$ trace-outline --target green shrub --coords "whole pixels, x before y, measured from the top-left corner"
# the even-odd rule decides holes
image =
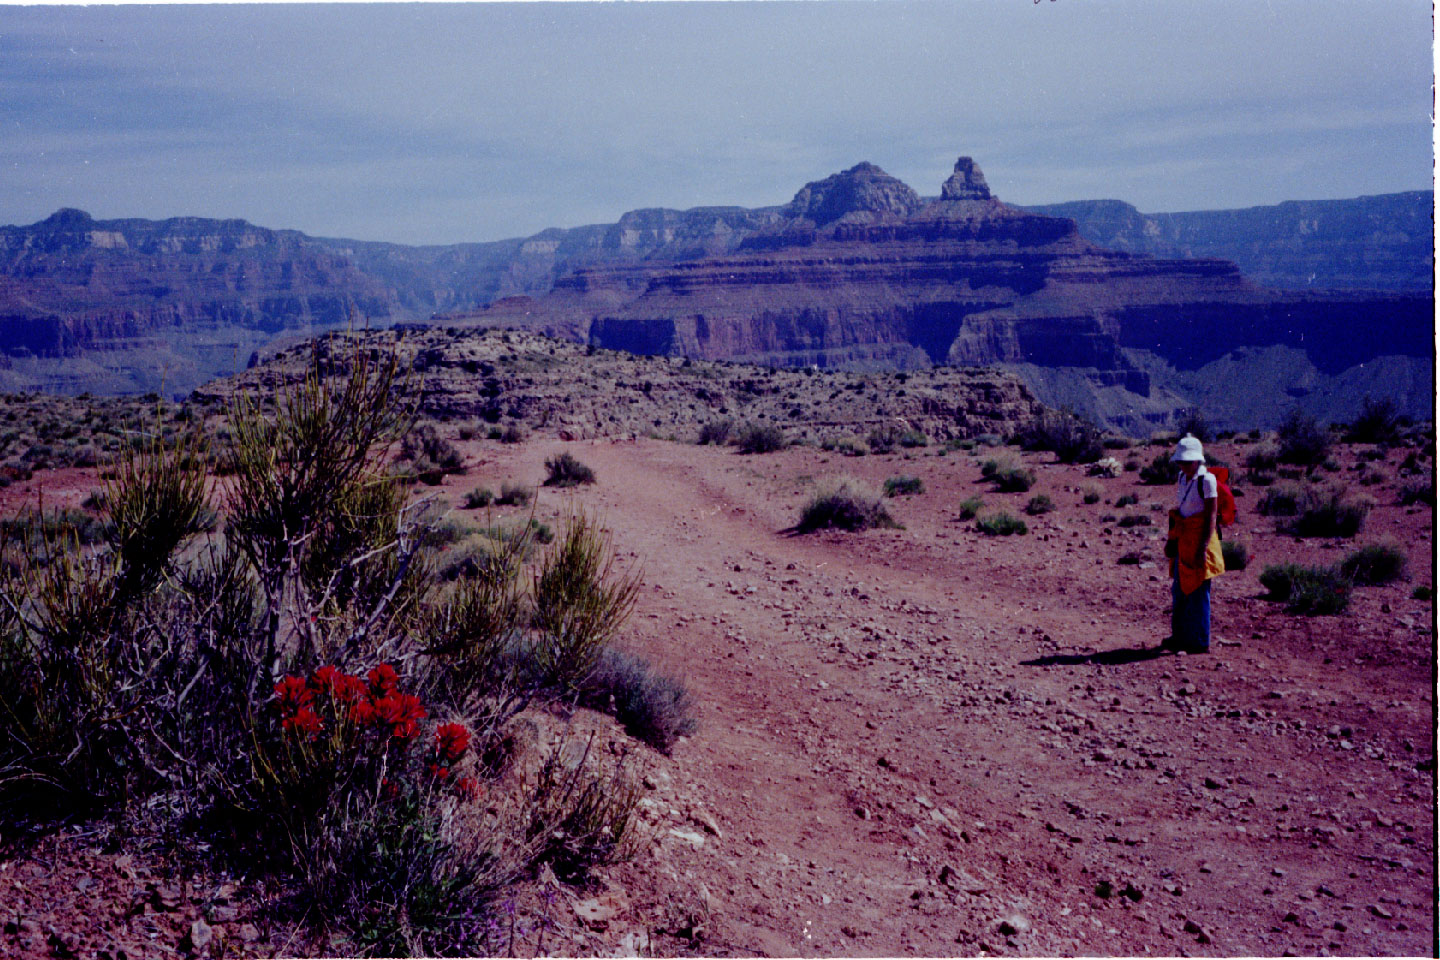
[[[1265,567],[1258,579],[1268,592],[1267,599],[1287,603],[1287,612],[1313,615],[1328,615],[1343,612],[1348,606],[1351,589],[1351,583],[1334,568],[1284,564]]]
[[[1029,500],[1024,508],[1024,512],[1032,516],[1036,516],[1053,511],[1055,506],[1052,500],[1049,496],[1041,494],[1033,497]]]
[[[1340,572],[1353,583],[1364,585],[1375,585],[1389,583],[1403,578],[1406,572],[1407,562],[1405,553],[1393,540],[1365,546],[1349,553],[1340,564]]]
[[[1016,440],[1023,449],[1055,452],[1061,463],[1089,463],[1100,459],[1104,450],[1101,433],[1095,425],[1068,410],[1047,408],[1016,434]]]
[[[966,520],[973,519],[985,505],[983,499],[976,497],[972,497],[962,501],[958,506],[960,520]]]
[[[1098,503],[1101,499],[1101,489],[1098,485],[1091,483],[1081,486],[1082,501],[1084,504],[1091,505]]]
[[[914,429],[908,429],[900,433],[898,442],[901,447],[909,449],[924,447],[929,444],[929,438],[921,431]]]
[[[1433,592],[1431,588],[1427,586],[1416,586],[1411,594],[1411,599],[1422,601],[1430,601],[1433,596]]]
[[[1028,533],[1028,527],[1024,521],[1005,511],[999,511],[980,518],[977,522],[977,529],[982,533],[988,536],[1004,536]]]
[[[1130,449],[1133,444],[1129,438],[1123,437],[1112,436],[1103,438],[1102,447],[1108,451],[1120,451]]]
[[[480,488],[467,492],[462,505],[466,509],[477,509],[489,506],[495,498],[494,492],[487,488]]]
[[[1025,492],[1032,486],[1035,478],[1033,472],[1024,468],[1012,459],[1006,458],[986,459],[982,465],[981,476],[995,483],[997,489],[1003,492]]]
[[[1128,514],[1121,517],[1118,521],[1118,526],[1122,528],[1132,528],[1138,526],[1149,526],[1153,525],[1153,520],[1148,514]]]
[[[1401,484],[1398,493],[1399,503],[1406,506],[1424,503],[1431,506],[1435,506],[1435,488],[1433,482],[1428,480],[1411,481]]]
[[[1345,442],[1376,444],[1398,442],[1405,419],[1400,415],[1398,405],[1390,398],[1377,399],[1367,396],[1363,399],[1361,412],[1347,428],[1344,436]]]
[[[901,475],[886,479],[884,486],[884,493],[888,497],[919,494],[924,492],[924,484],[920,478],[906,475]]]
[[[523,506],[528,505],[533,496],[533,488],[520,484],[516,484],[508,481],[501,484],[501,490],[494,502],[498,505],[508,505]]]
[[[1139,480],[1146,485],[1161,485],[1174,483],[1179,473],[1180,468],[1170,460],[1173,451],[1167,449],[1156,455],[1149,464],[1139,468]]]
[[[1281,482],[1268,487],[1257,505],[1257,511],[1263,516],[1296,516],[1301,512],[1307,496],[1306,489],[1296,484],[1288,482]]]
[[[499,432],[497,439],[501,442],[507,444],[516,444],[524,441],[525,437],[525,432],[519,423],[512,422],[506,426],[504,430]]]
[[[1138,504],[1140,499],[1137,493],[1124,494],[1115,500],[1114,507],[1121,508],[1131,505]]]
[[[795,528],[797,532],[805,533],[828,528],[856,531],[877,527],[899,527],[898,523],[888,514],[880,494],[862,483],[847,476],[822,484],[803,509]]]
[[[736,436],[736,445],[741,454],[758,454],[774,452],[784,449],[786,442],[783,430],[779,426],[749,423],[740,427]]]
[[[1329,433],[1311,416],[1296,408],[1290,412],[1277,430],[1278,449],[1277,458],[1280,463],[1299,465],[1317,465],[1326,461],[1329,455],[1330,445]]]
[[[1371,507],[1371,502],[1367,498],[1350,496],[1339,490],[1320,490],[1312,488],[1291,529],[1297,535],[1303,537],[1353,537],[1360,531]]]
[[[593,470],[581,462],[568,452],[548,458],[545,463],[547,474],[544,485],[560,488],[567,488],[595,482],[595,475]]]
[[[728,418],[710,420],[701,426],[697,440],[697,445],[725,445],[729,440],[734,425],[732,420]]]
[[[1221,545],[1225,571],[1241,571],[1245,570],[1249,562],[1248,548],[1244,542],[1233,540],[1222,540]]]
[[[679,737],[691,735],[698,727],[695,704],[684,684],[674,678],[656,673],[644,659],[613,649],[605,649],[594,670],[581,686],[581,702],[595,709],[611,711],[631,735],[668,755]]]

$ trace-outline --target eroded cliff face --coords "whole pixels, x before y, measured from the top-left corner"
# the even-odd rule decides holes
[[[734,251],[679,263],[652,259],[582,268],[558,280],[548,296],[506,299],[482,311],[444,319],[457,324],[528,327],[603,347],[653,354],[851,369],[1004,364],[1080,370],[1097,388],[1117,387],[1141,399],[1151,394],[1150,376],[1126,351],[1149,350],[1181,370],[1197,368],[1239,347],[1279,344],[1304,348],[1327,374],[1380,355],[1429,356],[1433,298],[1402,294],[1280,292],[1248,282],[1233,263],[1218,259],[1168,260],[1101,248],[1081,237],[1073,221],[1012,208],[991,195],[983,175],[970,158],[961,157],[937,200],[928,202],[868,163],[805,186],[775,220],[744,239]],[[1153,410],[1133,423],[1102,416],[1110,425],[1131,428],[1152,424]]]

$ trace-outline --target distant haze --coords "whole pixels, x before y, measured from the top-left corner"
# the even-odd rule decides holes
[[[1145,0],[895,2],[0,7],[0,223],[31,223],[66,205],[104,217],[228,216],[319,235],[418,243],[448,243],[526,235],[547,227],[610,221],[636,207],[784,203],[804,183],[869,159],[925,195],[934,195],[960,153],[975,157],[997,197],[1024,205],[1113,196],[1151,212],[1213,209],[1432,188],[1432,6],[1418,0],[1234,0],[1176,3]]]

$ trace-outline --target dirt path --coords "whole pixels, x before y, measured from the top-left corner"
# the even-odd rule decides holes
[[[502,453],[482,471],[538,476],[544,456],[568,448],[597,471],[601,482],[570,497],[544,492],[547,508],[570,502],[600,511],[621,550],[641,564],[647,584],[629,641],[660,666],[683,675],[701,702],[703,729],[679,747],[646,807],[658,854],[615,872],[638,928],[675,907],[676,889],[694,898],[691,947],[707,952],[819,955],[1014,953],[1429,953],[1433,948],[1433,766],[1430,733],[1432,675],[1425,605],[1405,600],[1411,585],[1374,589],[1345,618],[1290,618],[1256,597],[1255,571],[1226,579],[1216,609],[1217,654],[1207,657],[1150,656],[1167,623],[1168,586],[1155,567],[1115,563],[1136,547],[1159,558],[1155,530],[1104,527],[1074,489],[1081,469],[1040,463],[1036,491],[1050,493],[1060,509],[1032,522],[1029,536],[987,540],[956,518],[953,504],[974,493],[1018,509],[1030,495],[995,495],[979,484],[978,460],[961,456],[831,462],[812,449],[761,457],[643,440],[635,443],[555,444]],[[844,470],[882,478],[902,472],[923,476],[928,492],[894,503],[906,530],[789,536],[810,478]],[[1414,607],[1410,627],[1375,609],[1382,602]],[[1107,482],[1107,501],[1135,486],[1129,477]],[[618,917],[604,932],[614,942],[628,926]],[[1431,578],[1419,534],[1421,580]]]

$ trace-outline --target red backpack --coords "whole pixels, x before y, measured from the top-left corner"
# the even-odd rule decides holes
[[[1215,477],[1217,488],[1217,520],[1222,527],[1232,526],[1236,520],[1237,511],[1235,498],[1232,490],[1228,483],[1230,471],[1228,467],[1207,467],[1208,472]]]

